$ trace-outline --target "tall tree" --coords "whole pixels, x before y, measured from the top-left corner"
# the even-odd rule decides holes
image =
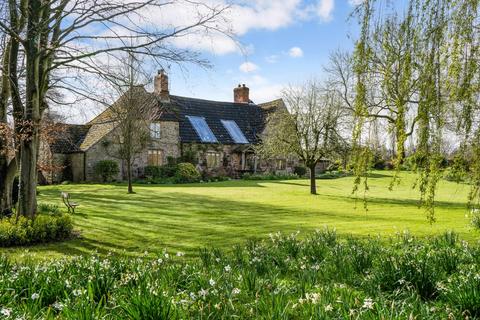
[[[157,0],[128,1],[118,0],[10,0],[0,6],[0,32],[6,35],[7,43],[3,58],[8,60],[8,70],[3,69],[2,74],[8,74],[8,97],[13,109],[13,119],[16,134],[21,134],[15,159],[19,166],[20,173],[18,215],[33,217],[36,211],[37,168],[41,119],[49,104],[48,92],[54,87],[65,87],[75,91],[75,84],[66,74],[72,70],[80,70],[88,74],[106,73],[105,69],[101,68],[95,59],[108,59],[108,55],[126,51],[149,56],[158,61],[206,63],[193,52],[176,48],[170,44],[173,39],[201,30],[218,32],[223,12],[227,9],[223,6],[210,6],[202,1],[180,0],[167,1]],[[188,5],[191,10],[198,10],[194,20],[180,25],[156,25],[146,17],[161,16],[163,10],[180,3]],[[18,65],[25,65],[24,89],[20,91],[19,72]],[[5,113],[6,104],[1,103],[0,116]],[[5,166],[0,164],[1,176],[5,176]]]
[[[121,160],[125,164],[128,187],[128,193],[133,193],[132,178],[133,163],[144,150],[150,141],[150,122],[160,115],[156,98],[152,100],[152,96],[147,93],[144,86],[148,81],[142,68],[142,62],[134,55],[130,53],[124,61],[128,61],[120,65],[119,72],[115,78],[109,77],[109,85],[114,88],[115,96],[119,97],[117,101],[108,107],[108,116],[103,121],[109,121],[115,129],[112,131],[111,140],[107,149],[108,154]]]
[[[340,106],[338,98],[333,92],[321,88],[318,82],[310,81],[299,87],[291,87],[285,90],[283,98],[288,109],[281,109],[276,111],[269,117],[260,148],[260,153],[267,157],[284,156],[293,155],[300,158],[310,170],[310,194],[317,194],[315,171],[316,166],[320,160],[324,158],[331,159],[338,155],[339,151],[343,150],[345,142],[342,136],[342,121],[346,114]]]
[[[355,108],[356,116],[355,144],[358,182],[361,176],[365,177],[365,159],[368,155],[359,151],[365,148],[361,140],[365,127],[365,120],[368,116],[368,94],[371,72],[371,66],[375,64],[378,56],[385,57],[390,62],[383,67],[384,72],[379,83],[387,103],[394,105],[397,112],[395,122],[396,137],[395,142],[398,151],[403,151],[406,137],[414,132],[416,140],[415,168],[419,174],[418,186],[420,191],[421,200],[427,209],[427,216],[430,221],[434,221],[435,194],[441,172],[442,153],[446,126],[455,115],[459,133],[464,135],[459,139],[462,147],[475,149],[480,140],[480,134],[477,113],[480,109],[479,100],[480,72],[480,0],[451,1],[447,0],[410,0],[403,12],[394,5],[392,12],[386,12],[385,0],[366,0],[357,9],[361,26],[361,31],[354,56],[354,68],[356,76],[356,87]],[[480,153],[473,152],[473,158],[468,172],[473,182],[469,202],[478,205],[480,201]],[[382,42],[382,47],[375,46],[378,30],[382,30],[383,38],[399,40],[394,42]],[[410,125],[406,125],[406,120],[411,104],[415,104],[413,120]],[[399,152],[396,164],[398,168],[404,156]]]

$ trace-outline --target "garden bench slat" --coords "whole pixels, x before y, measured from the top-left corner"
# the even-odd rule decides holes
[[[66,192],[61,192],[61,194],[62,200],[66,207],[67,207],[68,213],[76,214],[75,213],[75,208],[79,206],[77,203],[70,201],[70,194]]]

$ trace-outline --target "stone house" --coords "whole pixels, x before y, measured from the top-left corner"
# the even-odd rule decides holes
[[[297,163],[296,159],[283,159],[263,160],[256,155],[253,147],[259,143],[259,138],[264,129],[269,114],[285,106],[281,99],[257,105],[249,99],[249,87],[240,84],[233,91],[233,102],[222,102],[170,95],[168,77],[163,70],[154,77],[154,92],[148,92],[142,87],[138,87],[138,94],[146,95],[144,100],[148,107],[159,111],[150,124],[151,139],[147,148],[137,156],[133,165],[134,176],[142,178],[145,166],[160,166],[166,164],[169,159],[192,158],[198,170],[207,175],[225,175],[237,177],[246,172],[291,172]],[[63,170],[44,178],[52,183],[68,180],[76,182],[97,180],[94,171],[95,164],[101,160],[113,160],[119,162],[120,172],[116,180],[122,180],[125,176],[125,165],[107,151],[116,127],[111,118],[110,107],[106,110],[85,125],[65,125],[66,129],[62,135],[40,153],[44,158],[48,153],[50,160],[63,165]]]

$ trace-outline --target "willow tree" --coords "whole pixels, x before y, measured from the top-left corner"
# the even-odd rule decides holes
[[[2,80],[0,120],[4,124],[7,105],[12,105],[15,132],[22,135],[18,140],[17,153],[14,160],[19,166],[19,196],[17,215],[33,217],[36,212],[37,165],[39,148],[40,126],[43,115],[51,102],[49,92],[56,87],[68,88],[71,92],[76,92],[76,81],[71,76],[75,69],[91,75],[109,72],[97,62],[109,60],[109,55],[126,51],[147,56],[158,62],[184,62],[205,63],[195,52],[181,49],[172,45],[174,39],[196,32],[209,31],[219,32],[223,21],[222,15],[227,7],[219,5],[210,6],[202,1],[180,0],[167,1],[159,0],[135,0],[131,1],[117,0],[11,0],[0,3],[0,33],[5,35],[6,41],[5,49],[2,53],[4,65],[2,72],[2,79],[8,74],[7,84]],[[184,10],[194,10],[197,14],[191,19],[179,19],[177,24],[164,24],[150,20],[154,17],[169,16],[162,10],[177,9],[179,4],[189,6]],[[0,177],[4,177],[8,168],[0,162]],[[24,66],[24,72],[20,72],[18,66]]]
[[[259,149],[261,154],[268,157],[288,156],[292,155],[299,158],[310,169],[310,194],[317,194],[315,171],[316,166],[321,159],[332,159],[338,156],[345,148],[345,141],[342,135],[342,127],[345,114],[344,109],[340,107],[339,99],[334,93],[323,88],[316,81],[310,81],[299,87],[291,87],[283,91],[283,99],[286,105],[286,109],[280,109],[271,114],[267,121],[267,126],[262,137],[262,143]]]
[[[468,147],[473,150],[467,170],[472,182],[472,189],[469,200],[471,205],[478,204],[480,181],[480,153],[477,147],[480,143],[480,134],[476,114],[479,110],[479,45],[480,39],[479,0],[452,1],[448,0],[410,0],[402,12],[398,7],[398,3],[393,3],[391,12],[386,12],[385,0],[366,0],[356,9],[361,23],[361,32],[354,55],[354,68],[357,82],[355,95],[356,128],[354,138],[358,155],[356,159],[357,187],[362,178],[366,181],[366,163],[367,153],[358,151],[364,150],[363,134],[365,130],[365,120],[368,116],[368,85],[372,76],[371,67],[379,54],[393,63],[385,65],[383,76],[379,78],[386,104],[394,105],[397,112],[395,123],[396,139],[395,143],[397,150],[402,151],[407,136],[414,133],[416,139],[415,148],[415,169],[419,176],[417,183],[420,193],[420,199],[427,209],[428,220],[434,221],[435,193],[441,174],[442,149],[447,121],[453,117],[462,135],[459,140],[462,148]],[[383,39],[399,39],[394,46],[382,41],[381,47],[375,46],[380,29]],[[403,158],[402,152],[398,152],[396,166],[398,170]],[[405,118],[413,110],[413,120],[407,127]],[[398,50],[401,43],[404,50]]]

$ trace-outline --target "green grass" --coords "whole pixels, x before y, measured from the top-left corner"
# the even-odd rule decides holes
[[[168,252],[146,258],[82,256],[42,262],[36,261],[11,262],[8,258],[0,257],[0,319],[102,319],[106,320],[123,319],[139,320],[154,319],[277,319],[281,320],[306,319],[360,319],[365,320],[388,319],[480,319],[480,247],[476,245],[467,246],[452,232],[426,240],[419,240],[406,233],[386,241],[379,239],[339,239],[334,231],[326,229],[306,234],[304,239],[298,239],[296,234],[284,235],[277,233],[261,241],[251,241],[230,251],[222,250],[202,250],[198,259],[190,259]]]
[[[203,184],[177,185],[135,185],[136,194],[127,194],[125,185],[99,185],[95,184],[48,186],[40,188],[39,202],[61,205],[60,191],[67,191],[80,206],[74,218],[76,229],[81,232],[81,238],[60,243],[54,243],[32,247],[5,249],[0,250],[13,257],[55,257],[90,253],[96,251],[101,255],[110,252],[131,255],[142,255],[144,251],[157,252],[165,249],[185,252],[189,255],[197,254],[197,249],[203,247],[229,248],[250,238],[263,238],[278,231],[288,233],[298,230],[303,233],[328,226],[335,229],[341,235],[389,237],[407,229],[416,236],[429,236],[442,233],[447,230],[455,230],[463,240],[476,241],[480,234],[470,226],[465,203],[469,186],[442,181],[438,189],[436,216],[438,221],[432,225],[427,222],[424,209],[418,207],[418,191],[412,189],[414,174],[403,173],[401,183],[392,191],[387,190],[391,179],[388,172],[376,172],[370,180],[368,212],[364,211],[362,199],[356,201],[351,194],[353,183],[351,177],[331,180],[318,180],[318,196],[310,196],[308,180],[272,181],[231,181]]]

